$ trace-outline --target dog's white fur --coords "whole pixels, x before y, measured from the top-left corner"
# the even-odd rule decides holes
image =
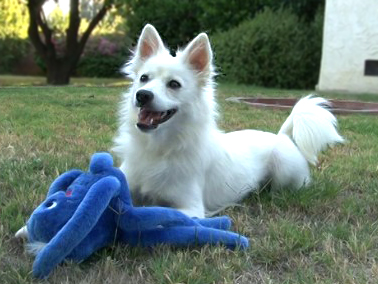
[[[237,131],[226,134],[219,130],[216,123],[217,113],[214,95],[212,52],[207,35],[203,33],[199,35],[174,57],[169,54],[154,26],[146,25],[141,34],[133,57],[125,67],[125,72],[134,80],[129,92],[125,94],[120,113],[120,129],[115,141],[114,151],[122,160],[121,170],[126,174],[134,199],[144,203],[169,205],[178,209],[190,216],[203,217],[241,200],[247,193],[258,189],[269,180],[273,188],[289,187],[298,188],[306,185],[311,181],[308,163],[316,165],[318,153],[328,146],[344,140],[336,131],[336,118],[323,106],[328,102],[322,98],[306,97],[298,102],[277,134],[253,130]],[[155,95],[151,107],[159,112],[174,108],[178,111],[167,121],[146,133],[136,127],[139,109],[135,97],[136,92],[141,89],[150,91]],[[180,88],[173,89],[166,85],[172,79],[180,83]],[[144,74],[148,76],[148,82],[140,82],[140,77]]]

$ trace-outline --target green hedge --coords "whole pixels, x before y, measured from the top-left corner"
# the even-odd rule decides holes
[[[119,56],[114,56],[95,54],[97,55],[86,56],[81,59],[76,70],[76,76],[81,77],[100,77],[104,78],[111,77],[121,77],[120,69],[125,60],[126,59]]]
[[[0,39],[0,74],[5,74],[12,73],[16,64],[24,57],[26,56],[28,52],[31,47],[28,39],[23,39],[11,37],[4,37]]]
[[[123,35],[104,35],[100,36],[92,36],[88,41],[76,70],[76,76],[89,77],[118,77],[122,76],[120,70],[123,64],[129,59],[130,53],[130,48],[131,44],[129,38]]]
[[[130,40],[127,36],[114,34],[115,35],[96,35],[89,38],[84,50],[74,72],[73,76],[82,77],[122,77],[121,68],[123,65],[129,58],[131,45]],[[54,40],[55,47],[58,53],[64,54],[65,42],[65,38]],[[46,73],[46,66],[44,62],[37,54],[35,57],[35,61],[40,68]]]
[[[215,54],[216,63],[219,68],[218,72],[228,80],[240,83],[269,87],[286,88],[314,88],[318,78],[321,56],[322,30],[322,13],[318,13],[313,22],[307,23],[301,20],[293,13],[285,8],[274,11],[266,9],[251,20],[246,21],[235,28],[216,34],[211,38]]]

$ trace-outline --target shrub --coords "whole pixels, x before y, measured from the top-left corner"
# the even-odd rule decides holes
[[[92,36],[88,41],[84,52],[76,70],[76,75],[86,77],[117,77],[121,76],[120,69],[127,59],[129,55],[130,41],[123,35],[104,35],[100,36]]]
[[[105,78],[116,77],[121,77],[120,69],[122,65],[124,60],[118,56],[114,56],[95,54],[96,55],[87,56],[83,57],[79,63],[76,72],[76,76],[83,77],[101,77]]]
[[[120,69],[130,56],[130,39],[120,34],[116,34],[112,35],[98,35],[90,37],[81,56],[80,60],[74,72],[74,76],[81,77],[121,77],[122,75]],[[64,57],[65,49],[65,38],[54,38],[53,42],[58,54]],[[43,60],[36,55],[35,57],[35,61],[40,68],[46,73],[46,66]]]
[[[16,38],[12,37],[2,37],[0,40],[0,74],[11,73],[18,62],[27,55],[28,50],[30,49],[30,45],[27,39]]]
[[[317,81],[320,64],[322,33],[322,20],[320,12],[312,24],[301,21],[294,13],[286,9],[279,9],[275,11],[264,9],[264,11],[256,15],[254,19],[246,21],[231,30],[213,35],[212,40],[217,64],[220,68],[220,73],[226,76],[226,79],[235,82],[269,87],[286,88],[313,88]]]

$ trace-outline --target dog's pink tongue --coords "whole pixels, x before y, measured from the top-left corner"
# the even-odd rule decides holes
[[[141,107],[138,117],[139,121],[138,122],[142,124],[148,125],[157,124],[161,116],[161,113],[159,112],[152,111],[142,108]]]

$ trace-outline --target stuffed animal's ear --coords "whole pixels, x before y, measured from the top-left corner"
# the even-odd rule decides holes
[[[48,192],[47,196],[49,196],[59,191],[66,191],[66,190],[71,183],[80,175],[83,173],[81,170],[71,170],[59,176],[51,185]]]
[[[46,278],[53,268],[64,260],[71,252],[76,247],[77,247],[90,232],[97,223],[104,211],[108,206],[111,199],[119,194],[120,184],[117,178],[110,176],[103,178],[91,186],[85,197],[70,220],[66,224],[52,239],[42,250],[37,256],[33,266],[33,274],[39,278]],[[89,254],[94,252],[92,250]]]
[[[93,155],[92,155],[90,163],[90,171],[95,174],[103,171],[108,170],[113,167],[113,160],[112,156],[108,153],[104,153],[97,153]]]

